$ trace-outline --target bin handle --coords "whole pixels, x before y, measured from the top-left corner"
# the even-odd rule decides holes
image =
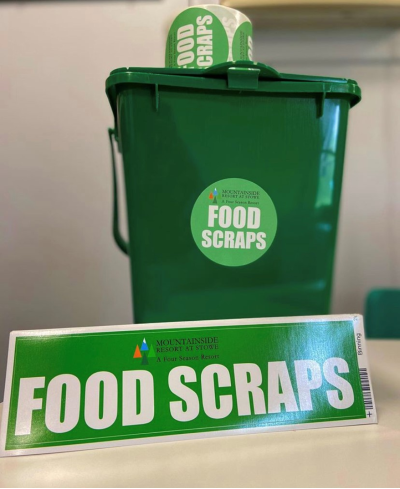
[[[112,167],[113,179],[113,235],[116,243],[120,250],[127,255],[129,255],[129,246],[127,242],[122,236],[120,232],[119,219],[118,191],[118,187],[116,167],[114,145],[115,133],[115,129],[108,128],[108,130],[111,152]]]

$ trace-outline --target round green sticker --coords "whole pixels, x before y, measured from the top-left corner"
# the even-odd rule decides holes
[[[232,55],[234,60],[253,60],[252,53],[253,49],[252,38],[252,24],[249,22],[243,22],[240,26],[235,32],[232,44]]]
[[[191,68],[206,68],[210,66],[228,61],[229,49],[228,37],[225,29],[218,17],[211,12],[203,8],[192,7],[185,10],[178,15],[171,26],[167,40],[165,60],[166,67]]]
[[[209,259],[219,264],[227,266],[242,266],[253,262],[260,258],[270,247],[275,237],[277,228],[277,215],[275,207],[271,198],[260,186],[248,180],[236,178],[229,178],[214,183],[205,189],[198,198],[193,208],[191,216],[191,229],[194,240],[201,252]]]

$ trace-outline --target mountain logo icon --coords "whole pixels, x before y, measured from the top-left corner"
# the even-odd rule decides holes
[[[149,365],[149,359],[152,359],[156,357],[153,345],[148,345],[146,340],[147,339],[143,338],[141,345],[137,344],[135,350],[134,349],[133,360],[137,360],[141,359],[141,365]]]
[[[213,203],[217,203],[218,192],[216,188],[214,188],[214,190],[210,192],[209,197],[210,200],[213,200]]]

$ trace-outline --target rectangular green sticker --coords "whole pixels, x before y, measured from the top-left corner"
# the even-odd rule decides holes
[[[15,332],[11,332],[0,443],[1,456],[76,450],[247,433],[375,423],[377,419],[369,377],[362,317],[353,315],[290,318],[211,321]]]

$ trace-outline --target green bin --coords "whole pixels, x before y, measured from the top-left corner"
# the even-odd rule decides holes
[[[134,318],[138,323],[231,318],[328,314],[329,310],[348,116],[349,109],[361,100],[361,92],[355,80],[284,74],[262,64],[248,61],[222,64],[205,69],[123,68],[112,71],[106,83],[106,91],[115,117],[115,127],[110,133],[114,168],[114,235],[118,246],[130,256]],[[117,186],[112,135],[114,135],[123,158],[129,236],[127,244],[119,233]]]

